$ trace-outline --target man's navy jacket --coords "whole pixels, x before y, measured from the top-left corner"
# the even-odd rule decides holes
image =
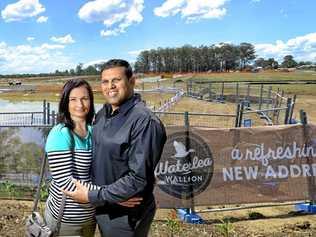
[[[102,213],[117,214],[118,211],[122,214],[126,212],[135,211],[139,213],[144,208],[154,202],[153,191],[155,181],[154,172],[156,166],[161,156],[166,139],[166,134],[164,126],[158,118],[147,108],[141,100],[140,95],[134,94],[131,98],[124,102],[118,109],[113,112],[110,105],[106,105],[98,112],[93,130],[93,158],[91,174],[93,183],[102,186],[100,190],[89,192],[89,201],[93,204],[97,206],[97,213]],[[127,208],[114,204],[136,196],[143,198],[142,204],[134,208]]]

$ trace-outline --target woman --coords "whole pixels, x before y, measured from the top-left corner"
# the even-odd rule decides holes
[[[74,79],[66,82],[63,88],[61,98],[59,104],[59,111],[58,124],[52,128],[48,136],[45,149],[47,154],[50,169],[52,177],[49,194],[46,204],[45,215],[45,219],[49,227],[53,230],[56,228],[57,220],[62,198],[62,190],[74,190],[75,186],[71,180],[75,179],[79,180],[90,189],[98,188],[90,183],[90,169],[92,154],[92,148],[91,135],[92,129],[91,125],[94,115],[93,95],[91,87],[85,80],[79,79]],[[77,203],[70,198],[66,198],[59,234],[62,236],[77,236],[90,237],[94,236],[96,224],[94,219],[95,211],[94,207],[89,204],[81,204]]]
[[[45,149],[47,154],[50,169],[52,177],[49,194],[46,204],[45,215],[45,219],[48,225],[52,230],[56,230],[57,221],[62,199],[62,190],[75,191],[75,185],[72,180],[78,180],[90,190],[98,189],[98,187],[90,183],[90,170],[92,154],[92,129],[91,124],[95,113],[93,101],[93,95],[91,87],[85,80],[79,79],[74,79],[66,82],[63,88],[61,98],[59,104],[59,111],[58,124],[52,128],[48,136]],[[74,201],[70,198],[66,198],[65,206],[63,212],[59,235],[64,236],[75,236],[90,237],[94,236],[96,224],[95,219],[95,208],[90,204],[81,204]],[[133,207],[139,204],[142,199],[136,197],[117,204],[127,207]]]

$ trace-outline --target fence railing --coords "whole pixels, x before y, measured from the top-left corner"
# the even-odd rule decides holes
[[[205,127],[217,128],[224,127],[228,128],[231,127],[238,127],[247,126],[247,121],[251,121],[249,126],[256,126],[273,125],[288,124],[292,123],[292,118],[294,107],[294,102],[290,99],[283,107],[259,109],[255,109],[246,105],[247,103],[241,103],[236,105],[236,114],[205,113],[180,112],[153,111],[161,120],[165,126],[183,126],[186,119],[185,114],[187,113],[190,122],[190,126]],[[27,127],[32,126],[52,126],[56,124],[57,119],[57,115],[53,110],[51,113],[45,112],[0,112],[0,127],[21,126]]]
[[[278,88],[276,92],[272,90],[272,86],[258,83],[227,82],[195,81],[187,81],[187,88],[186,95],[190,97],[212,102],[218,102],[222,103],[229,102],[235,102],[237,106],[237,113],[235,123],[235,127],[248,126],[256,126],[273,125],[288,124],[293,122],[292,118],[296,99],[296,95],[292,98],[286,96],[284,91]]]
[[[43,112],[22,112],[0,113],[0,127],[11,127],[22,126],[26,127],[33,126],[53,126],[56,122],[57,116],[53,110],[52,113],[44,115]],[[188,112],[188,117],[190,121],[190,126],[209,127],[235,127],[236,114],[226,114],[204,113],[192,113]],[[161,120],[165,126],[183,126],[185,119],[185,113],[181,112],[173,112],[153,111]]]
[[[50,126],[55,124],[57,120],[57,115],[54,110],[50,110],[50,103],[45,100],[43,102],[43,106],[42,111],[12,112],[0,112],[0,127],[21,126],[40,126],[45,125]]]
[[[23,125],[40,125],[44,124],[43,113],[43,112],[4,112],[0,113],[0,126]]]
[[[189,120],[190,124],[190,126],[199,127],[210,127],[214,128],[227,127],[233,127],[235,126],[236,114],[223,114],[207,113],[175,112],[168,112],[154,111],[154,112],[161,120],[164,124],[166,126],[185,126],[186,121]]]

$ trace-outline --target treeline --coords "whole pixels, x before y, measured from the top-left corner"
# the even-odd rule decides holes
[[[292,55],[286,55],[281,63],[272,58],[265,59],[261,57],[257,58],[255,54],[255,49],[252,44],[244,42],[238,45],[223,43],[216,45],[195,47],[190,45],[186,45],[176,48],[161,48],[142,51],[138,56],[136,61],[133,65],[135,72],[144,73],[165,73],[208,72],[220,72],[242,70],[250,71],[259,67],[265,69],[276,69],[280,67],[285,68],[312,69],[316,69],[316,62],[304,61],[297,62]],[[104,62],[92,65],[84,68],[82,63],[80,63],[73,69],[62,71],[57,70],[53,73],[25,74],[0,75],[0,78],[42,77],[63,76],[99,75],[104,64]]]
[[[264,59],[263,57],[256,58],[254,45],[247,43],[242,43],[238,45],[229,44],[223,43],[217,45],[194,47],[190,45],[185,45],[178,48],[161,48],[142,51],[137,58],[134,67],[136,72],[146,73],[150,72],[157,73],[168,72],[172,73],[193,72],[220,72],[242,70],[250,71],[259,67],[264,69],[291,68],[316,68],[316,62],[304,61],[297,62],[292,55],[285,55],[281,64],[273,58]]]
[[[151,72],[157,73],[164,72],[169,72],[173,73],[178,72],[206,72],[210,71],[217,72],[221,72],[233,70],[244,70],[250,62],[256,58],[254,45],[245,42],[238,45],[223,43],[216,45],[194,47],[190,45],[186,45],[176,48],[161,48],[142,51],[137,58],[134,67],[136,72],[140,72],[144,73]]]
[[[310,61],[303,61],[297,62],[292,55],[287,55],[283,57],[283,61],[279,66],[279,63],[272,58],[267,59],[261,58],[262,57],[256,59],[254,65],[257,67],[261,67],[267,69],[276,69],[280,67],[283,68],[314,68],[316,65],[316,63],[314,63]]]
[[[30,74],[32,73],[21,74],[1,75],[0,73],[0,78],[19,78],[38,77],[43,77],[62,76],[75,76],[94,75],[100,75],[101,70],[103,65],[103,63],[91,65],[83,69],[83,65],[84,64],[80,63],[75,67],[77,68],[63,71],[56,70],[55,72],[51,73],[46,73]]]

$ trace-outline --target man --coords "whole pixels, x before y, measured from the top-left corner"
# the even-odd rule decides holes
[[[101,73],[101,88],[107,103],[98,113],[93,131],[93,149],[92,182],[102,187],[96,191],[89,191],[78,182],[76,182],[77,190],[73,192],[66,192],[78,202],[89,202],[98,207],[96,217],[102,236],[111,237],[147,236],[154,216],[156,207],[153,192],[155,178],[154,170],[160,158],[166,138],[165,128],[161,122],[144,104],[138,94],[134,94],[135,79],[132,75],[132,70],[128,62],[114,58],[106,63]],[[126,207],[117,204],[134,197],[143,197],[142,203],[134,207]],[[134,206],[132,202],[138,203],[138,199],[132,199],[130,206]]]

